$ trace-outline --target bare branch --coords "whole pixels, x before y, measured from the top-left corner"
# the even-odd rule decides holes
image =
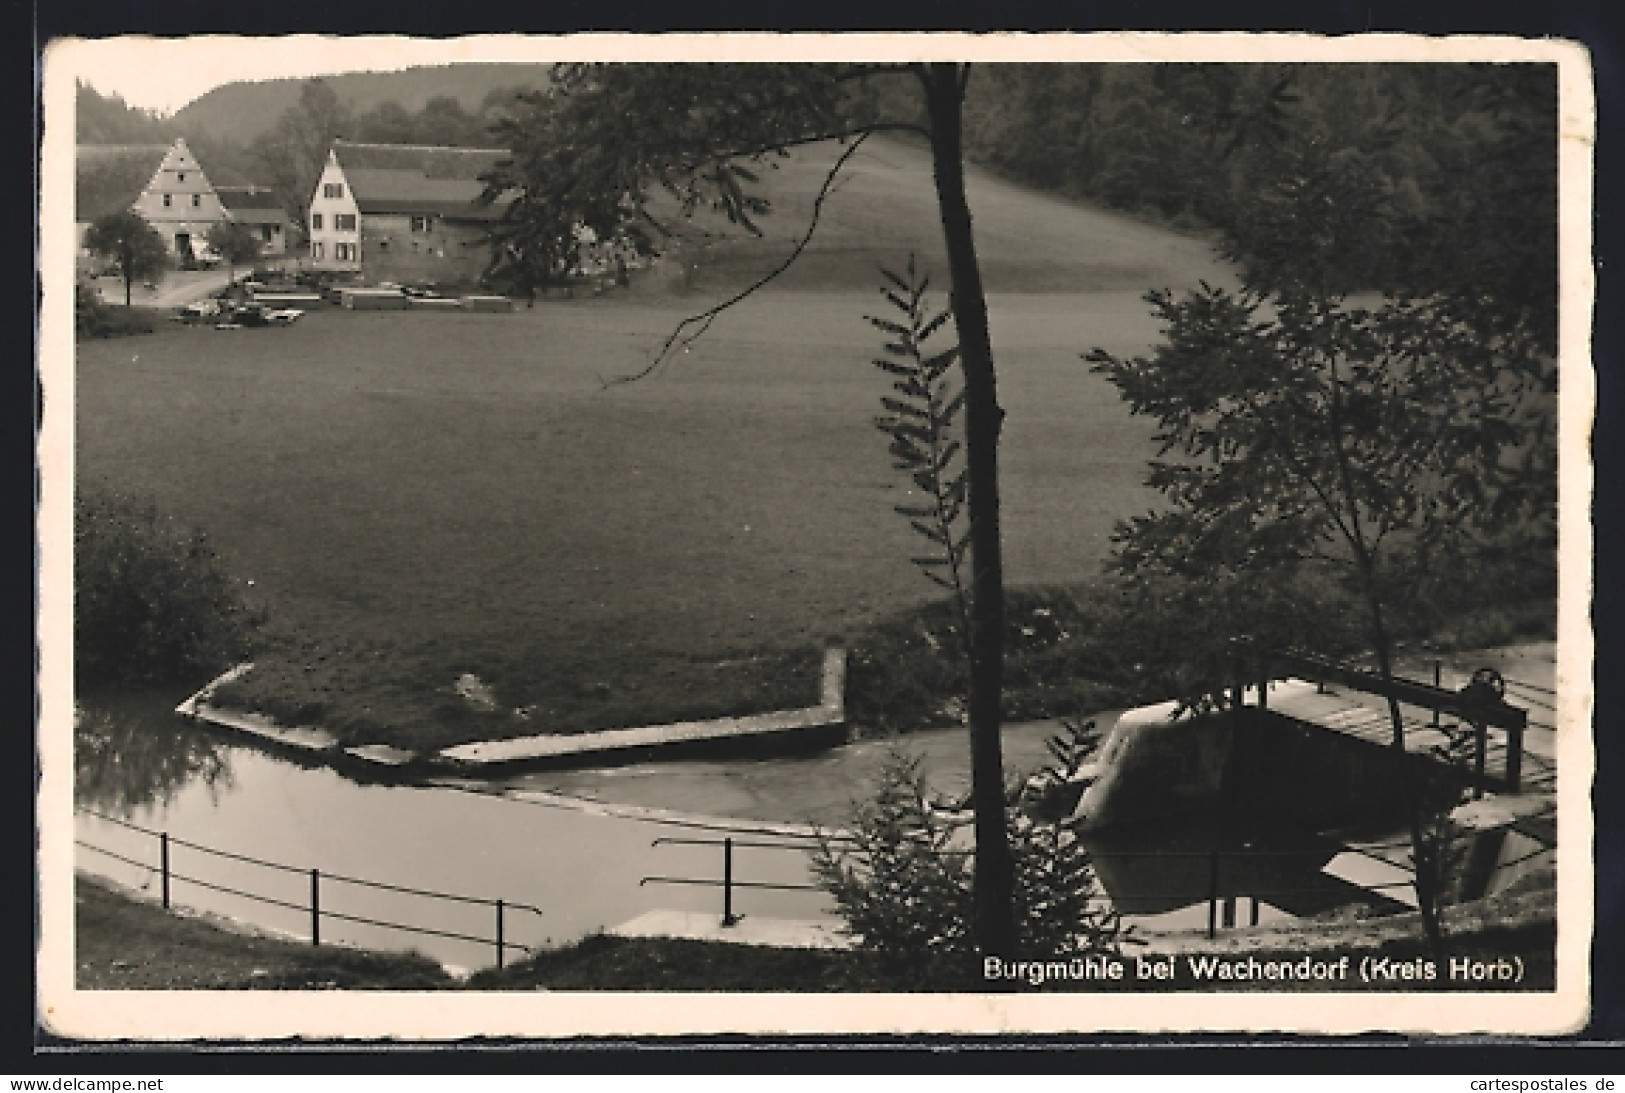
[[[837,175],[870,134],[864,131],[846,148],[827,174],[814,201],[808,226],[789,255],[774,269],[735,295],[703,311],[684,319],[665,340],[648,366],[636,373],[603,381],[603,388],[639,381],[652,374],[668,359],[674,347],[681,345],[685,349],[705,333],[718,315],[746,299],[781,275],[795,263],[810,242],[819,224],[823,203],[833,190]]]
[[[849,129],[838,130],[807,135],[756,147],[716,153],[714,158],[721,160],[749,157],[828,141],[860,140],[877,133],[903,132],[929,139],[930,131],[925,127],[914,123],[900,122],[878,122]]]

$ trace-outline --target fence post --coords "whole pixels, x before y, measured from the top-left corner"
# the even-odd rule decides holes
[[[498,899],[495,904],[496,922],[496,965],[499,970],[504,967],[504,905],[502,900]]]
[[[1209,908],[1207,937],[1211,939],[1216,938],[1218,910],[1218,890],[1219,852],[1215,850],[1210,853],[1209,890]]]
[[[1479,723],[1474,725],[1475,742],[1474,781],[1473,799],[1477,800],[1483,798],[1486,773],[1486,766],[1488,739],[1486,724]]]
[[[724,906],[722,922],[723,926],[734,926],[738,920],[733,914],[732,905],[733,844],[731,836],[724,839],[724,874],[723,878],[724,898]]]
[[[319,870],[312,867],[310,871],[311,915],[311,938],[313,946],[320,947],[320,925]]]
[[[170,872],[170,847],[169,836],[167,832],[162,832],[160,836],[161,864],[161,891],[162,905],[165,910],[171,910]]]

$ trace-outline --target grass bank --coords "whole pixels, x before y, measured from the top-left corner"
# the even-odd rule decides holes
[[[308,945],[229,930],[205,919],[179,917],[81,876],[76,882],[76,985],[86,990],[251,989],[718,992],[893,992],[990,989],[978,970],[940,968],[926,975],[917,964],[901,971],[869,953],[771,948],[688,941],[594,936],[500,970],[486,969],[461,982],[424,957]],[[1490,962],[1517,956],[1524,962],[1525,979],[1510,990],[1537,991],[1553,989],[1555,925],[1545,916],[1501,925],[1479,925],[1450,939],[1452,956]],[[1111,981],[1000,984],[1003,989],[1057,991],[1153,991],[1255,989],[1244,985],[1194,978],[1186,956],[1177,956],[1175,977],[1167,981]],[[1403,938],[1339,947],[1330,958],[1348,955],[1354,967],[1365,955],[1406,965],[1428,955],[1420,939]],[[1265,944],[1242,953],[1261,962],[1329,958],[1323,942],[1319,946]],[[1359,982],[1330,984],[1321,981],[1308,990],[1375,989]],[[1446,981],[1433,984],[1440,989],[1484,989],[1482,985]]]
[[[80,990],[271,989],[433,990],[450,988],[455,982],[437,962],[412,954],[390,954],[335,947],[319,947],[225,928],[208,919],[184,917],[166,912],[160,906],[125,895],[99,881],[79,875],[75,881],[75,983]]]
[[[544,671],[498,643],[448,650],[437,637],[413,646],[335,647],[314,639],[292,646],[282,637],[251,674],[220,689],[217,702],[267,713],[286,724],[322,725],[350,744],[378,740],[409,749],[433,749],[467,741],[501,739],[545,731],[559,734],[749,714],[817,704],[822,643],[790,648],[768,646],[730,655],[665,653],[630,647],[611,657],[556,647]],[[1084,717],[1097,711],[1157,702],[1179,692],[1180,620],[1146,618],[1121,584],[1104,578],[1085,584],[1009,590],[1003,717],[1011,722]],[[847,713],[858,737],[875,737],[961,724],[967,680],[949,603],[935,600],[830,638],[848,648]],[[1533,597],[1462,610],[1438,627],[1405,635],[1399,653],[1445,653],[1556,637],[1551,600]],[[498,703],[488,709],[440,681],[466,672],[480,677]],[[1330,651],[1358,655],[1358,638],[1350,636],[1341,646],[1332,638],[1321,643]]]

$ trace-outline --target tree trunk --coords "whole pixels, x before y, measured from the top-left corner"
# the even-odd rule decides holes
[[[1415,879],[1414,888],[1426,937],[1438,963],[1445,960],[1444,940],[1439,914],[1439,878],[1434,855],[1442,849],[1429,843],[1423,828],[1426,786],[1420,773],[1415,773],[1406,748],[1403,718],[1398,700],[1390,695],[1387,700],[1392,730],[1391,748],[1395,751],[1409,823]],[[1335,356],[1328,359],[1333,393],[1329,405],[1331,440],[1349,516],[1345,533],[1354,554],[1369,615],[1372,641],[1377,659],[1380,679],[1389,686],[1393,682],[1391,645],[1382,613],[1376,557],[1365,541],[1359,515],[1359,498],[1342,440],[1340,383]]]
[[[1434,858],[1443,848],[1430,844],[1423,827],[1426,787],[1421,781],[1422,775],[1413,771],[1406,748],[1403,716],[1397,698],[1387,699],[1393,736],[1391,741],[1404,782],[1405,807],[1408,815],[1418,908],[1429,947],[1440,964],[1446,959],[1443,932],[1440,919],[1438,862]],[[1361,550],[1361,574],[1370,615],[1373,639],[1380,677],[1387,685],[1393,682],[1391,645],[1382,614],[1380,596],[1376,587],[1375,565]]]
[[[986,308],[964,186],[962,139],[963,71],[958,64],[934,63],[921,70],[930,117],[934,175],[952,284],[951,304],[958,335],[966,398],[966,458],[972,547],[969,718],[975,834],[975,938],[982,953],[1013,956],[1018,945],[1014,908],[1014,865],[1006,828],[1000,729],[1005,620],[999,516],[998,451],[1003,414],[998,402]]]

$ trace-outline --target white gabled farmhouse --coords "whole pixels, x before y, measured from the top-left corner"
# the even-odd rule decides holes
[[[207,235],[212,226],[223,221],[239,221],[250,227],[261,240],[268,257],[284,254],[287,219],[273,190],[248,184],[217,187],[183,140],[179,138],[170,145],[80,145],[76,150],[75,219],[81,241],[92,222],[108,214],[129,209],[139,213],[160,235],[171,256],[183,262],[208,256]]]
[[[177,138],[133,206],[164,239],[172,254],[182,259],[202,257],[206,247],[206,237],[211,227],[229,217],[212,184],[182,138]]]
[[[318,269],[357,274],[370,281],[475,283],[486,268],[488,249],[484,239],[488,225],[503,216],[503,203],[481,206],[477,200],[486,187],[479,179],[507,150],[360,143],[336,140],[310,200],[307,222],[310,265]]]

